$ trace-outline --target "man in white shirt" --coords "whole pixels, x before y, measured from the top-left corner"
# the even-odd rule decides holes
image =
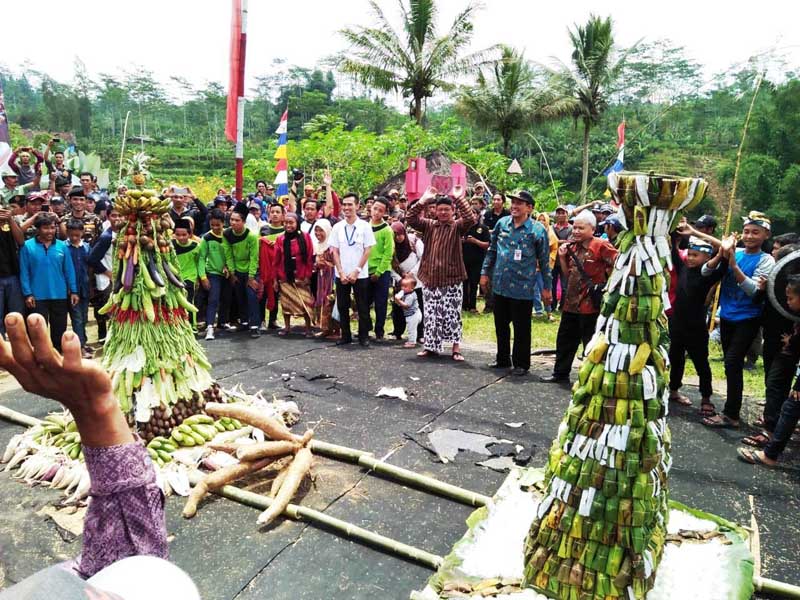
[[[335,224],[331,232],[330,243],[335,263],[336,289],[336,300],[340,317],[342,336],[339,345],[348,345],[352,343],[352,336],[350,328],[350,319],[351,293],[355,290],[359,320],[358,335],[360,346],[369,347],[368,334],[371,325],[369,313],[369,274],[367,265],[371,249],[376,243],[370,224],[357,216],[358,196],[354,193],[349,193],[342,198],[342,211],[344,219]]]

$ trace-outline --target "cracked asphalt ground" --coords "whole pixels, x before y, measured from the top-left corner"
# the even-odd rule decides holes
[[[329,342],[269,336],[256,340],[232,334],[205,344],[216,376],[224,387],[240,383],[247,389],[297,401],[303,417],[296,430],[313,425],[318,439],[370,451],[390,462],[491,496],[505,476],[474,464],[483,457],[461,452],[453,463],[441,464],[420,443],[433,428],[453,428],[504,438],[533,449],[532,465],[541,466],[570,396],[567,388],[537,383],[534,377],[553,368],[548,358],[536,360],[530,377],[512,378],[483,367],[492,355],[466,348],[467,363],[456,364],[447,359],[423,360],[393,344],[373,344],[370,349],[333,347]],[[356,543],[309,524],[280,519],[265,531],[256,526],[257,510],[214,496],[202,503],[198,515],[190,521],[181,518],[182,499],[172,497],[166,505],[171,558],[195,579],[204,597],[211,600],[405,598],[432,574],[428,569]],[[800,511],[798,444],[789,445],[787,467],[771,471],[742,464],[734,458],[740,433],[702,428],[693,409],[673,409],[670,419],[673,432],[674,465],[670,482],[673,498],[749,526],[752,500],[761,536],[762,572],[766,576],[796,584],[800,583],[798,515]],[[471,508],[373,476],[350,464],[317,457],[313,481],[305,485],[297,502],[436,554],[446,554],[463,533]],[[81,542],[35,513],[59,498],[46,488],[30,488],[0,473],[0,500],[4,510],[0,525],[0,586],[7,586],[44,567],[78,554]],[[55,405],[12,388],[0,394],[0,403],[40,417]],[[409,401],[374,397],[381,386],[403,386]],[[0,421],[0,445],[21,428]],[[268,492],[269,482],[250,482],[249,489]],[[520,429],[507,427],[509,422],[526,422]]]

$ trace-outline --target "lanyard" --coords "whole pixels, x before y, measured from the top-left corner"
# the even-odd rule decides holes
[[[355,238],[357,227],[355,224],[352,227],[352,233],[348,234],[348,227],[345,223],[344,231],[347,243],[351,247],[355,245]]]

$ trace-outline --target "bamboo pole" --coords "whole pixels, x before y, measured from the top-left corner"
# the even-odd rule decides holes
[[[364,468],[411,486],[449,498],[470,506],[485,506],[491,501],[490,497],[450,484],[443,482],[432,477],[423,475],[410,470],[395,466],[378,459],[371,453],[316,440],[312,440],[309,445],[312,452],[331,458],[353,462]]]
[[[754,576],[753,583],[756,591],[788,598],[800,599],[800,586],[798,586],[762,577]]]
[[[433,570],[439,569],[443,561],[442,557],[376,533],[326,514],[320,511],[289,503],[283,514],[296,520],[302,520],[329,528],[345,537],[371,545],[387,552],[419,563]],[[268,509],[274,500],[266,496],[238,488],[230,484],[211,492],[233,501],[262,510]],[[189,480],[194,486],[203,477],[199,472],[189,473]]]
[[[132,111],[127,111],[126,117],[124,123],[119,164],[118,178],[117,185],[119,185],[122,179],[122,174],[124,155],[126,141],[128,122],[131,112]]]
[[[738,182],[738,178],[743,150],[754,105],[764,77],[764,72],[758,74],[758,76],[748,112],[747,113],[739,146],[737,152],[737,156],[731,191],[723,234],[726,235],[730,233],[731,222]],[[709,328],[709,332],[713,332],[716,325],[716,314],[719,302],[721,290],[721,286],[717,286],[712,307]]]

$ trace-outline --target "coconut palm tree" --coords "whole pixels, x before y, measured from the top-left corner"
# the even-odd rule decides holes
[[[572,114],[574,107],[573,100],[556,94],[546,85],[537,85],[535,72],[524,58],[523,54],[508,46],[502,46],[502,58],[494,64],[486,75],[482,70],[478,76],[477,86],[465,89],[459,97],[457,106],[460,112],[480,127],[498,134],[502,140],[503,154],[508,155],[511,141],[517,133],[524,130],[533,124],[559,118]]]
[[[454,89],[454,79],[471,73],[494,58],[496,47],[469,54],[463,54],[471,40],[473,32],[473,19],[478,6],[471,4],[458,14],[446,33],[440,36],[436,28],[437,7],[435,0],[398,0],[402,19],[400,32],[393,27],[376,1],[369,0],[376,23],[374,27],[362,26],[344,29],[340,32],[350,45],[349,51],[338,56],[336,62],[340,71],[354,75],[363,84],[382,91],[399,91],[403,97],[410,100],[409,113],[420,124],[424,115],[424,102],[439,90],[448,91]]]
[[[588,184],[590,130],[598,124],[603,113],[607,106],[609,97],[624,65],[626,56],[637,44],[626,50],[615,61],[613,27],[610,16],[604,19],[591,14],[588,22],[582,26],[577,25],[569,33],[573,49],[570,66],[562,64],[560,69],[554,72],[553,84],[565,98],[571,98],[573,103],[572,115],[576,121],[581,121],[583,125],[583,141],[581,199],[585,201]]]

